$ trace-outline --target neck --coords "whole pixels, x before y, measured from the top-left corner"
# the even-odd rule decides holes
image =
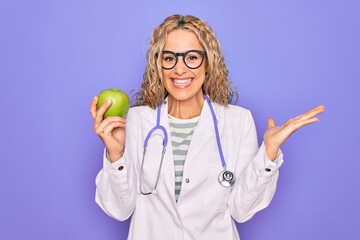
[[[172,116],[181,119],[188,119],[193,118],[200,115],[204,102],[204,98],[203,93],[199,94],[193,98],[188,100],[178,100],[169,95],[168,100],[168,113]]]

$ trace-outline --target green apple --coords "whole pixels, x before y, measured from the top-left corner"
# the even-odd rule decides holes
[[[128,95],[123,91],[119,89],[115,88],[111,88],[111,89],[102,90],[98,95],[98,99],[97,108],[98,110],[107,100],[111,99],[112,100],[112,104],[105,112],[103,116],[104,119],[109,116],[118,116],[123,117],[125,118],[129,110],[130,105],[130,101]]]

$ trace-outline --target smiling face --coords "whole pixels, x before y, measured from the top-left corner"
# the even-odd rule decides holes
[[[206,64],[206,58],[199,68],[193,69],[188,68],[184,63],[183,56],[178,56],[178,60],[174,68],[168,70],[163,68],[162,71],[163,83],[169,94],[169,101],[185,101],[189,103],[193,101],[202,101],[204,98],[202,90],[202,86],[205,80]],[[190,31],[179,29],[168,34],[163,51],[170,51],[176,53],[183,53],[192,50],[197,50],[204,51],[204,49],[199,42],[195,34]],[[187,58],[189,62],[194,61],[195,57],[188,54]],[[163,61],[172,61],[171,57],[166,59],[166,55],[164,53]]]

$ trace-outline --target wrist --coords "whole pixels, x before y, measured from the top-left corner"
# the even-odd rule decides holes
[[[278,154],[279,148],[274,146],[267,146],[265,143],[265,148],[267,157],[269,160],[274,161],[278,156]]]
[[[110,162],[113,163],[119,160],[123,155],[124,151],[118,152],[111,152],[107,151],[107,157]]]

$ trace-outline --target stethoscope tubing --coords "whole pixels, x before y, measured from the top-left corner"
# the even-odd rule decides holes
[[[144,141],[144,148],[140,172],[140,192],[144,195],[148,195],[152,193],[152,191],[156,190],[158,183],[165,153],[166,152],[166,148],[168,141],[168,135],[166,130],[160,123],[161,107],[161,103],[157,108],[157,115],[156,126],[151,129],[147,135]],[[161,130],[163,134],[163,147],[161,159],[154,189],[149,192],[142,192],[143,172],[144,161],[149,140],[151,136],[156,130]],[[220,157],[223,169],[219,175],[218,179],[220,184],[225,187],[231,187],[235,182],[235,173],[227,169],[227,167],[222,148],[219,133],[218,125],[216,115],[209,98],[205,94],[205,99],[210,109],[211,115],[212,115],[213,123],[215,130],[216,139],[218,150]]]
[[[161,106],[160,104],[157,108],[157,119],[156,126],[151,129],[147,135],[144,142],[144,148],[146,148],[148,144],[148,142],[150,138],[154,131],[159,130],[161,130],[163,133],[164,138],[163,143],[163,147],[166,147],[168,142],[168,135],[166,130],[162,125],[161,127],[160,122]]]
[[[211,112],[214,125],[216,137],[217,144],[218,150],[220,157],[223,168],[226,169],[226,164],[222,149],[219,133],[218,127],[217,120],[214,109],[213,108],[209,98],[205,94],[205,99],[207,102]]]
[[[147,135],[144,142],[144,148],[141,165],[140,174],[140,190],[141,194],[146,195],[148,195],[152,193],[152,191],[148,192],[143,192],[142,189],[142,185],[143,171],[144,161],[146,153],[148,142],[152,134],[157,130],[161,130],[163,133],[163,147],[161,156],[161,160],[159,165],[159,169],[157,175],[156,182],[154,187],[154,191],[156,189],[160,176],[160,174],[163,163],[164,156],[166,151],[166,147],[168,142],[168,135],[166,129],[162,126],[160,125],[160,121],[161,105],[159,105],[157,109],[157,119],[156,126],[151,129]]]

